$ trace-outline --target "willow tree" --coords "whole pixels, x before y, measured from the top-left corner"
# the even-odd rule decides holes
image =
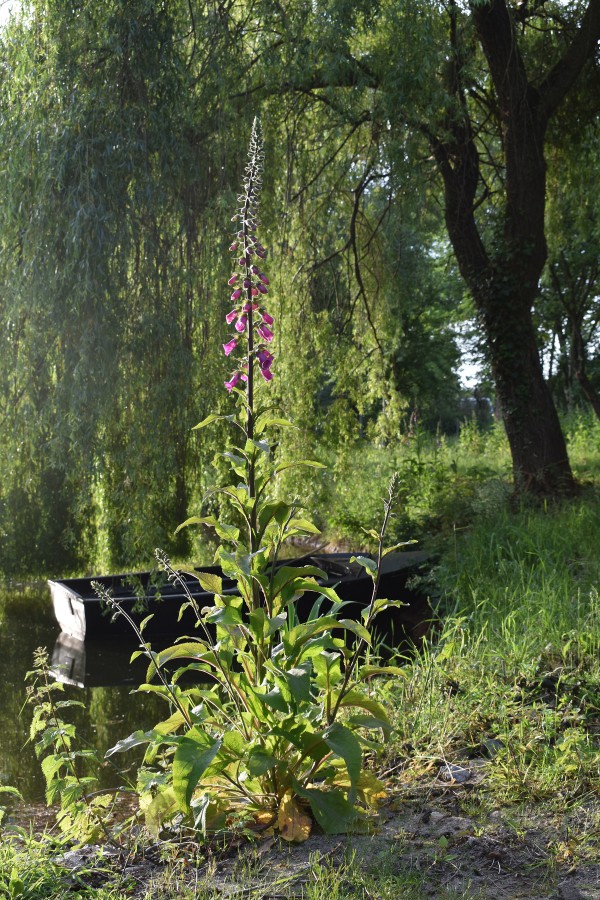
[[[220,124],[229,134],[240,109],[219,103],[222,58],[235,30],[230,18],[181,3],[157,4],[148,0],[114,0],[99,5],[33,1],[4,34],[0,95],[2,180],[0,207],[2,252],[2,399],[0,537],[3,569],[53,569],[93,564],[124,565],[150,553],[157,543],[182,553],[186,548],[172,539],[174,528],[185,516],[198,467],[190,446],[190,428],[211,402],[216,382],[208,337],[218,319],[212,297],[219,232],[216,213],[223,184],[237,181],[233,154],[219,137]]]
[[[516,488],[554,495],[574,487],[564,439],[552,397],[543,375],[532,311],[547,253],[544,226],[546,183],[545,147],[548,125],[575,86],[583,68],[593,65],[600,32],[600,0],[588,0],[587,4],[534,3],[491,0],[428,2],[412,0],[349,4],[338,2],[305,4],[268,5],[269,29],[282,60],[278,89],[307,99],[326,116],[346,121],[346,133],[368,129],[374,146],[361,171],[355,170],[357,187],[376,170],[372,158],[387,160],[384,170],[399,167],[407,175],[405,162],[433,166],[442,187],[446,227],[460,271],[472,297],[482,325],[511,450]],[[343,142],[329,151],[332,159],[343,152]],[[328,133],[322,127],[318,141]]]

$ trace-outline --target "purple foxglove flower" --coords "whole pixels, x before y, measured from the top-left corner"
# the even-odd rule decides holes
[[[229,246],[229,250],[234,253],[238,246],[237,242],[234,242]]]
[[[261,368],[261,373],[263,377],[267,382],[271,381],[273,377],[273,373],[271,372],[269,368],[263,367],[265,368]]]
[[[262,260],[266,259],[266,251],[262,250],[256,250],[257,254]]]
[[[251,291],[251,295],[254,296],[258,296],[259,291],[258,290],[256,287],[252,287]]]
[[[244,267],[248,265],[248,261],[246,257],[240,257],[238,261],[240,266]]]
[[[239,288],[232,292],[230,300],[233,302],[237,301],[241,296],[242,294],[242,290],[243,289]]]
[[[237,339],[234,338],[224,345],[223,343],[223,348],[226,356],[229,356],[237,346]]]
[[[265,348],[258,350],[257,356],[259,363],[260,369],[269,369],[275,357]]]
[[[251,285],[251,283],[250,279],[246,278],[245,278],[243,282],[243,287],[244,289],[248,289]]]
[[[265,324],[261,324],[257,329],[258,334],[268,343],[273,340],[273,334],[270,330]]]
[[[268,325],[273,325],[274,320],[273,317],[263,310],[261,314],[262,316],[263,322]]]
[[[248,377],[246,373],[242,372],[240,375],[240,379],[245,382],[249,381],[248,380]]]
[[[242,334],[245,330],[247,322],[247,317],[245,314],[239,317],[235,325],[235,330]]]
[[[237,309],[233,309],[225,316],[227,324],[231,324],[236,317],[237,317],[238,313]]]
[[[258,291],[264,295],[268,294],[268,290],[267,287],[262,283],[258,283],[257,286]]]
[[[243,310],[248,313],[251,309],[254,311],[258,309],[258,304],[253,302],[252,304],[248,303],[244,304]]]
[[[228,281],[228,285],[233,286],[237,280],[238,278],[238,274],[233,274]]]
[[[240,379],[240,372],[235,372],[232,377],[230,381],[224,383],[227,390],[231,393],[232,390],[237,384]]]
[[[260,271],[258,267],[259,266],[253,265],[251,270],[254,275],[256,275],[260,276]]]
[[[270,283],[269,278],[268,280],[267,276],[262,273],[258,273],[258,276],[263,284],[265,285],[269,285]]]

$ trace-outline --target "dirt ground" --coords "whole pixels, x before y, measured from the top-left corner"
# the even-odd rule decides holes
[[[558,813],[540,808],[495,810],[482,816],[479,811],[473,818],[464,811],[471,803],[466,785],[434,786],[419,796],[399,793],[386,802],[371,833],[348,836],[313,835],[303,844],[293,845],[272,837],[214,852],[198,866],[182,856],[179,876],[165,883],[165,869],[157,857],[130,859],[123,870],[137,886],[129,896],[141,897],[148,891],[158,898],[177,897],[179,883],[228,899],[279,900],[304,897],[316,867],[342,870],[347,863],[367,873],[398,878],[398,898],[426,897],[512,900],[600,900],[600,799],[594,798],[569,813]],[[335,897],[380,900],[374,887],[364,892],[350,876],[346,893],[342,882]],[[89,869],[95,852],[91,848],[65,854],[64,865],[74,869]],[[408,886],[412,876],[414,886],[415,895]]]

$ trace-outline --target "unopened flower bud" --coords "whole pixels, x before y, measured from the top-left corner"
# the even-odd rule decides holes
[[[232,252],[234,252],[237,250],[238,244],[236,241],[229,246],[229,250]]]
[[[266,286],[261,282],[261,283],[257,284],[256,288],[257,286],[258,291],[264,295],[268,294],[268,290]]]
[[[238,275],[237,274],[233,274],[228,281],[228,285],[233,286],[237,280],[238,279]]]
[[[242,290],[243,289],[239,288],[232,292],[230,300],[233,302],[237,301],[241,296],[242,294]]]
[[[265,311],[263,310],[261,314],[262,316],[263,322],[267,324],[268,325],[272,325],[274,321],[273,317]]]

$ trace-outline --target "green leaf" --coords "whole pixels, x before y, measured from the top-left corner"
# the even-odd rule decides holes
[[[211,607],[210,612],[206,613],[204,617],[206,622],[223,626],[238,626],[243,624],[243,619],[240,611],[233,606],[229,605],[224,607]]]
[[[234,420],[234,415],[226,415],[210,414],[197,425],[193,426],[192,430],[197,430],[202,428],[208,425],[217,420],[222,419],[230,421]]]
[[[158,838],[160,830],[163,824],[173,818],[179,810],[179,805],[173,789],[167,788],[159,791],[149,804],[144,807],[144,811],[146,824],[151,834],[156,838]]]
[[[355,690],[351,690],[344,695],[340,703],[340,707],[356,707],[366,710],[386,724],[387,731],[391,731],[392,727],[384,707],[377,701]],[[332,692],[332,707],[337,701],[337,693]]]
[[[375,578],[377,574],[377,562],[369,557],[363,556],[352,556],[350,559],[350,563],[357,562],[370,574],[372,578]]]
[[[211,764],[219,752],[222,743],[221,739],[214,740],[209,735],[197,728],[193,728],[179,741],[173,760],[173,790],[179,806],[185,812],[189,812],[193,793],[202,775]]]
[[[298,428],[291,422],[284,418],[263,414],[257,418],[255,425],[255,434],[260,435],[267,428],[273,426]]]
[[[150,620],[154,617],[154,613],[151,613],[151,614],[145,617],[140,624],[139,628],[142,633]]]
[[[288,527],[305,533],[317,535],[321,534],[321,531],[312,523],[309,520],[301,518],[293,518],[290,522]]]
[[[351,785],[348,799],[352,804],[356,799],[356,786],[362,767],[362,753],[359,741],[350,729],[339,723],[335,722],[322,734],[322,738],[330,749],[338,756],[343,759],[347,769]]]
[[[0,785],[0,795],[4,794],[8,794],[17,798],[23,800],[21,793],[15,788],[11,786],[4,786]]]
[[[385,732],[389,732],[390,723],[372,716],[364,714],[356,714],[349,717],[348,722],[354,726],[370,730],[381,730]]]
[[[289,712],[289,705],[283,696],[279,688],[275,688],[267,693],[262,693],[258,691],[254,691],[255,695],[260,701],[278,712],[287,713]]]
[[[382,557],[385,557],[391,553],[392,553],[400,548],[419,543],[419,541],[415,539],[410,540],[398,543],[390,547],[385,549],[382,554]]]
[[[407,671],[405,669],[395,666],[363,665],[359,670],[359,678],[367,678],[371,676],[382,675],[392,675],[404,678],[408,677]]]
[[[247,759],[248,770],[251,777],[259,777],[263,775],[268,771],[277,765],[277,759],[270,754],[265,750],[259,747],[255,747],[250,750]]]
[[[298,782],[294,781],[294,789],[300,797],[308,801],[315,818],[326,834],[343,834],[354,829],[363,817],[353,804],[349,802],[341,791],[337,789],[329,790],[321,790],[301,786]]]
[[[299,460],[294,462],[284,463],[277,466],[274,473],[278,474],[292,467],[304,466],[323,469],[328,467],[324,464],[313,460]]]
[[[160,668],[172,660],[186,658],[199,659],[207,648],[203,643],[190,641],[171,646],[153,655],[153,658],[147,670],[146,679],[149,682]]]
[[[339,624],[356,635],[362,640],[370,646],[372,643],[372,639],[368,630],[360,623],[354,620],[346,619],[339,619]]]
[[[138,730],[127,737],[117,742],[113,747],[106,751],[105,758],[109,757],[115,753],[120,752],[124,752],[143,744],[149,743],[157,739],[162,740],[163,735],[153,729],[146,732]]]
[[[307,702],[311,702],[311,680],[312,662],[309,660],[296,667],[295,667],[284,673],[285,680],[292,696],[297,703]]]
[[[217,575],[212,573],[196,572],[195,576],[204,590],[214,594],[222,594],[222,579]]]

